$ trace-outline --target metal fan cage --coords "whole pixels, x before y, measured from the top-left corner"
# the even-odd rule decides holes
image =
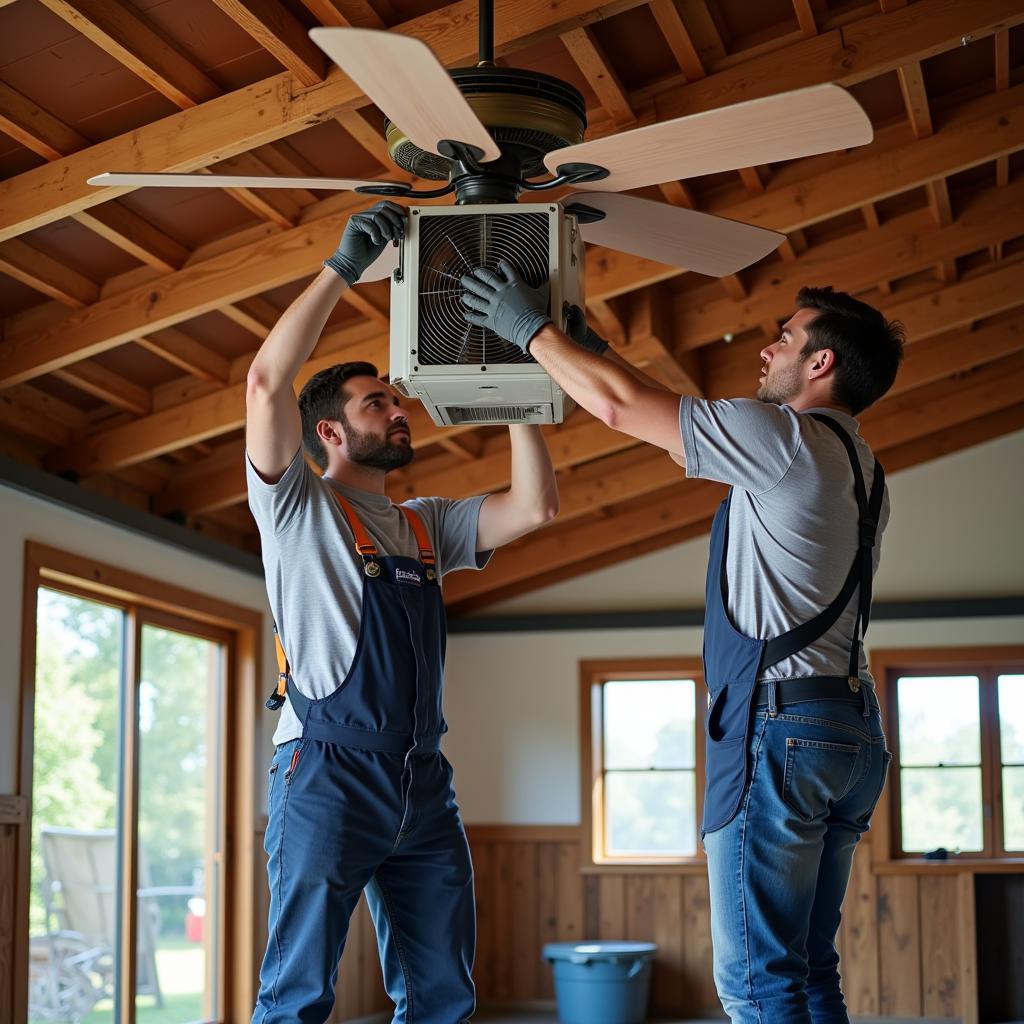
[[[417,362],[421,365],[446,365],[535,363],[532,358],[488,329],[467,323],[463,316],[461,277],[481,265],[495,271],[498,261],[504,259],[534,288],[549,281],[549,217],[541,212],[494,214],[471,214],[447,217],[425,217],[420,220]]]

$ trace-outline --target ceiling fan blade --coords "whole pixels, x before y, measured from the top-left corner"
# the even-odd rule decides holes
[[[500,150],[434,53],[421,40],[388,32],[366,29],[321,27],[310,29],[310,37],[415,144],[423,150],[439,153],[438,145],[443,139],[468,144],[484,152],[481,161],[496,160],[500,155]]]
[[[838,85],[824,84],[682,117],[554,151],[545,156],[545,166],[555,174],[559,165],[570,163],[596,164],[609,170],[610,176],[589,184],[579,183],[577,187],[606,191],[622,191],[673,180],[787,160],[866,144],[874,138],[870,119],[854,98]]]
[[[776,249],[785,239],[785,235],[755,226],[691,210],[620,194],[583,192],[565,197],[562,202],[566,208],[578,203],[605,213],[604,219],[591,223],[581,223],[581,230],[584,240],[660,262],[717,277],[732,274],[756,262]]]
[[[400,249],[393,244],[389,244],[378,258],[364,271],[356,285],[389,278],[399,265]]]
[[[221,175],[200,173],[149,173],[112,172],[95,175],[87,180],[89,184],[99,186],[131,186],[237,188],[289,188],[304,189],[349,190],[364,186],[394,185],[404,190],[408,188],[406,183],[367,179],[344,179],[336,178]]]

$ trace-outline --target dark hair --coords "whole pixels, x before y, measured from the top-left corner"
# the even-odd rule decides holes
[[[379,372],[372,363],[354,361],[335,365],[319,372],[309,379],[300,391],[298,402],[302,428],[303,443],[307,452],[321,469],[326,469],[328,463],[326,451],[317,434],[317,425],[321,420],[330,419],[348,423],[343,409],[348,398],[343,389],[344,383],[355,376],[367,376],[379,379]]]
[[[855,416],[882,397],[891,388],[903,357],[904,329],[898,321],[886,321],[881,312],[869,305],[831,287],[803,287],[796,296],[798,308],[815,310],[819,313],[807,328],[808,340],[802,352],[802,358],[822,349],[831,349],[836,360],[832,397],[839,405],[849,408]]]

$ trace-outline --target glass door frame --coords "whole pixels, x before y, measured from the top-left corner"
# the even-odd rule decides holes
[[[139,751],[138,696],[141,674],[141,646],[143,625],[174,629],[222,643],[225,654],[223,698],[219,731],[221,897],[209,911],[218,915],[219,946],[216,969],[217,1008],[214,1020],[228,1024],[248,1020],[254,1002],[258,954],[255,938],[262,932],[253,918],[257,892],[256,807],[256,742],[263,618],[260,612],[28,540],[25,546],[22,611],[17,793],[27,811],[19,830],[14,865],[13,975],[10,979],[14,1022],[27,1022],[28,954],[33,753],[38,592],[43,587],[121,608],[124,613],[124,676],[129,681],[122,696],[121,789],[121,879],[119,955],[121,965],[115,1024],[135,1024],[137,850]]]

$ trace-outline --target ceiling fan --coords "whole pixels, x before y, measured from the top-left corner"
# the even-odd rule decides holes
[[[563,207],[577,216],[584,240],[716,277],[735,273],[776,249],[786,236],[756,226],[619,193],[672,180],[786,160],[867,144],[874,137],[870,120],[854,98],[837,85],[823,84],[653,124],[588,142],[583,140],[587,124],[584,98],[571,84],[535,71],[495,66],[493,59],[493,0],[480,0],[478,65],[447,71],[423,41],[391,32],[350,28],[313,28],[309,36],[387,116],[385,131],[390,156],[397,165],[421,178],[445,182],[436,189],[416,191],[406,182],[354,179],[187,174],[102,173],[87,180],[95,185],[332,189],[417,200],[454,194],[457,205],[514,203],[523,192],[542,192],[568,184],[583,190],[562,199]],[[388,277],[397,264],[391,246],[361,280]]]

